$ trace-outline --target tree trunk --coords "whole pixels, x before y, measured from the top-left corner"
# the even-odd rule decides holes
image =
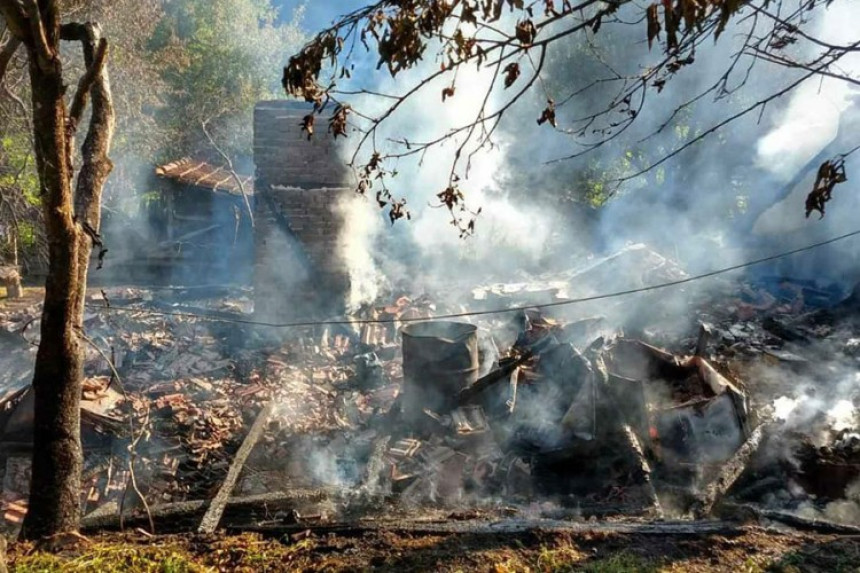
[[[9,279],[5,282],[6,296],[7,299],[18,299],[23,297],[23,289],[21,284],[20,275],[16,273],[10,275]]]
[[[98,232],[102,187],[112,168],[108,155],[113,134],[114,114],[105,65],[108,47],[97,24],[60,24],[60,3],[56,0],[0,0],[0,12],[14,39],[0,51],[0,77],[16,48],[22,44],[27,47],[33,108],[34,145],[49,252],[49,266],[42,317],[41,336],[33,377],[34,411],[33,460],[28,512],[23,523],[22,535],[32,540],[78,529],[80,518],[82,452],[80,430],[80,405],[83,373],[82,330],[88,266],[93,245],[102,246]],[[66,90],[59,46],[61,40],[82,42],[86,70],[68,109],[64,99]],[[82,162],[74,195],[72,191],[74,138],[90,96],[92,100],[92,115],[83,148]]]
[[[67,109],[63,98],[65,90],[60,59],[55,57],[50,66],[40,65],[36,51],[30,48],[30,75],[32,90],[34,136],[49,252],[49,266],[41,328],[41,340],[37,354],[33,382],[34,399],[34,450],[29,506],[22,533],[26,538],[35,539],[54,533],[77,530],[80,516],[82,453],[80,437],[80,401],[83,370],[83,355],[76,329],[81,326],[83,309],[83,288],[80,284],[80,234],[74,221],[71,182],[70,148],[66,125]],[[58,28],[48,33],[59,33]]]

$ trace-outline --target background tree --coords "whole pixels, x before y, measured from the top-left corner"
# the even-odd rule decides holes
[[[611,150],[638,124],[647,101],[662,92],[674,91],[677,100],[664,117],[652,118],[657,127],[640,139],[640,149],[624,149],[616,166],[592,166],[600,176],[592,181],[592,201],[601,202],[624,183],[650,175],[657,178],[684,177],[684,172],[668,170],[670,159],[699,149],[696,144],[713,135],[725,135],[723,127],[743,118],[755,119],[770,103],[812,78],[835,77],[854,84],[859,81],[840,69],[839,62],[860,49],[860,39],[842,44],[832,44],[810,33],[816,15],[829,8],[834,0],[666,0],[645,5],[625,0],[602,2],[591,0],[437,0],[428,2],[381,0],[342,17],[293,56],[284,71],[283,84],[287,93],[316,104],[319,114],[326,102],[344,103],[328,118],[335,135],[346,134],[347,125],[358,133],[352,163],[358,173],[360,192],[375,191],[380,203],[390,207],[392,221],[406,214],[404,203],[390,194],[388,183],[397,159],[422,156],[428,149],[454,141],[448,185],[436,195],[464,235],[474,230],[474,213],[465,206],[461,183],[475,154],[492,146],[503,120],[520,100],[532,105],[531,118],[547,130],[570,137],[574,145],[554,161],[576,160],[599,150]],[[429,90],[438,90],[438,105],[456,105],[458,77],[468,66],[487,71],[491,77],[485,94],[468,94],[485,102],[471,120],[422,141],[379,137],[382,131],[408,103]],[[553,83],[548,75],[553,47],[588,44],[609,34],[631,38],[630,29],[638,31],[638,57],[595,62],[601,73],[586,70],[576,82]],[[382,93],[363,84],[353,69],[356,51],[370,51],[378,65],[394,76],[419,76],[403,90]],[[693,67],[709,43],[729,44],[729,57],[721,69],[715,69],[710,82],[690,94],[673,85],[683,81],[687,68]],[[652,139],[678,127],[691,107],[709,98],[718,102],[733,98],[737,105],[730,112],[703,125],[687,125],[670,144],[656,145]],[[775,69],[780,70],[780,81],[767,92],[745,100],[740,88]],[[377,102],[376,110],[350,108],[344,102],[357,94]],[[305,122],[312,129],[314,118],[310,115]]]
[[[91,245],[103,242],[100,233],[102,188],[108,213],[114,217],[133,217],[147,194],[155,165],[190,154],[222,161],[215,147],[225,151],[242,168],[249,168],[251,149],[251,114],[255,103],[280,92],[277,77],[270,72],[284,62],[276,54],[286,46],[298,48],[303,37],[298,24],[301,13],[278,17],[269,0],[188,1],[134,0],[79,0],[37,1],[0,0],[0,177],[0,258],[12,260],[12,244],[17,244],[30,277],[48,272],[43,332],[34,381],[37,399],[36,452],[50,452],[34,459],[33,492],[24,534],[34,537],[76,527],[80,452],[77,408],[81,374],[79,330]],[[106,53],[100,49],[99,27],[61,23],[69,21],[100,22],[105,36],[110,37],[113,91],[100,69]],[[74,153],[74,135],[86,130],[83,153]],[[84,77],[76,91],[62,88],[74,77]],[[140,219],[124,221],[123,230],[142,227]],[[89,94],[93,104],[93,121],[84,113]],[[83,42],[85,50],[66,44],[62,40]],[[110,147],[113,164],[106,159]]]
[[[251,171],[251,113],[258,100],[275,98],[281,93],[277,75],[271,72],[284,62],[280,54],[297,50],[306,39],[300,27],[302,13],[278,14],[270,0],[225,0],[220,2],[141,0],[65,0],[61,4],[65,17],[83,21],[98,21],[112,41],[111,70],[117,125],[111,153],[115,167],[104,189],[103,214],[116,225],[107,225],[105,243],[118,258],[128,239],[128,229],[145,230],[141,209],[159,208],[153,188],[153,167],[188,155],[223,164],[222,149],[238,171]],[[0,90],[0,255],[11,259],[12,236],[16,235],[24,271],[31,276],[43,274],[47,257],[32,148],[31,111],[26,55],[20,50],[12,58]],[[80,53],[68,50],[63,54],[69,75],[82,74],[85,65]],[[0,44],[10,35],[0,29]],[[110,228],[122,228],[123,234],[110,233]]]
[[[33,154],[32,131],[29,120],[30,116],[29,93],[26,89],[27,78],[26,57],[18,48],[4,21],[0,20],[0,94],[0,264],[11,263],[19,264],[22,271],[29,272],[47,257],[47,247],[42,229],[38,179]]]
[[[184,0],[164,3],[164,11],[146,44],[148,57],[157,62],[160,75],[166,87],[163,104],[154,115],[162,129],[170,130],[170,137],[162,151],[165,156],[213,154],[212,143],[201,130],[205,122],[218,147],[246,166],[250,165],[252,142],[252,111],[258,101],[276,97],[280,90],[277,80],[270,72],[283,63],[283,49],[292,54],[306,38],[299,27],[301,12],[283,22],[269,0],[231,0],[215,3],[205,0]]]
[[[30,539],[77,529],[79,521],[82,454],[80,439],[80,405],[83,368],[81,335],[86,281],[92,247],[99,244],[101,189],[113,166],[108,158],[114,126],[114,114],[106,68],[108,45],[96,23],[61,23],[63,5],[53,0],[1,0],[0,11],[11,34],[0,52],[11,55],[22,45],[28,60],[35,162],[48,246],[49,265],[41,327],[41,337],[33,379],[34,403],[34,450],[29,507],[22,533]],[[86,70],[79,80],[69,104],[66,99],[66,79],[60,41],[76,42],[82,46]],[[89,101],[92,110],[82,147],[80,166],[75,173],[75,139]]]

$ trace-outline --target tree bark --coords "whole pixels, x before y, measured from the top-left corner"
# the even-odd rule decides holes
[[[33,462],[28,512],[23,523],[22,537],[33,539],[78,530],[80,519],[82,452],[80,434],[80,406],[83,365],[81,334],[88,268],[92,245],[99,244],[100,203],[102,187],[113,166],[107,156],[112,138],[114,117],[109,84],[104,68],[107,46],[96,24],[62,26],[63,39],[81,41],[87,70],[74,98],[75,106],[74,116],[70,116],[66,105],[62,63],[58,55],[61,32],[57,3],[51,0],[24,0],[27,18],[10,2],[0,0],[0,9],[11,29],[27,48],[32,96],[35,151],[49,252],[49,265],[41,327],[41,339],[37,355],[33,380],[34,402]],[[78,122],[91,92],[93,113],[83,148],[82,165],[73,194],[72,149]]]
[[[101,199],[103,187],[114,166],[108,156],[113,137],[115,117],[107,69],[104,65],[108,43],[101,37],[101,30],[97,24],[67,24],[62,29],[63,39],[81,41],[83,48],[84,58],[88,71],[76,95],[85,99],[87,92],[91,93],[92,111],[89,128],[82,149],[82,165],[78,175],[74,201],[76,214],[81,233],[79,239],[81,243],[79,254],[78,277],[79,296],[81,301],[81,321],[90,259],[93,247],[100,247],[99,260],[107,252],[101,242],[100,231]],[[93,74],[91,87],[83,84],[91,73]]]
[[[80,434],[80,402],[83,367],[82,348],[75,329],[81,325],[82,305],[80,278],[80,243],[72,209],[70,148],[67,136],[62,65],[57,57],[44,67],[36,49],[28,45],[29,64],[32,95],[36,163],[39,175],[49,253],[49,265],[41,327],[41,340],[37,354],[33,381],[34,399],[34,451],[29,505],[22,532],[25,538],[36,539],[59,532],[76,531],[80,517],[80,476],[82,465]],[[58,43],[59,25],[55,23],[46,30],[50,42]]]

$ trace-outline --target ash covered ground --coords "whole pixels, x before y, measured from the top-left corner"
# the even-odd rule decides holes
[[[336,324],[283,328],[255,324],[251,292],[230,287],[91,290],[85,323],[88,344],[83,413],[85,529],[155,525],[158,531],[194,530],[214,512],[216,527],[278,531],[336,527],[346,524],[437,522],[578,523],[594,519],[638,523],[721,518],[827,529],[830,533],[856,533],[860,522],[860,435],[858,431],[860,329],[853,319],[860,309],[857,295],[835,285],[781,277],[734,275],[626,296],[572,304],[573,299],[592,296],[620,272],[639,287],[683,280],[689,275],[674,261],[640,245],[551,276],[524,276],[522,282],[455,286],[418,293],[395,290]],[[2,306],[3,504],[6,528],[17,528],[26,509],[32,407],[28,387],[38,334],[38,291]],[[431,343],[452,344],[473,363],[471,369],[448,363],[449,357],[403,364],[404,337],[427,346],[419,331],[429,322]]]

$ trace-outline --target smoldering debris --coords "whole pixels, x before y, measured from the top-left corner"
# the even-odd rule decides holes
[[[647,284],[685,276],[682,268],[647,248],[636,248],[557,277],[535,278],[528,287],[485,286],[463,299],[449,293],[402,293],[360,308],[348,322],[276,332],[240,323],[251,309],[247,293],[236,289],[197,299],[138,289],[112,289],[89,296],[85,325],[88,339],[83,424],[85,464],[82,504],[91,528],[147,523],[150,515],[160,530],[197,529],[206,514],[208,527],[309,527],[315,524],[414,517],[543,515],[554,518],[634,517],[738,515],[738,506],[765,520],[783,515],[846,523],[856,519],[860,478],[859,380],[856,349],[860,326],[836,289],[792,279],[738,279],[676,297],[657,292],[647,295],[647,312],[631,313],[627,303],[526,310],[537,295],[559,301],[575,292],[596,291],[614,272],[611,261],[634,258]],[[17,528],[26,510],[32,417],[28,381],[38,329],[39,304],[0,313],[4,368],[0,447],[6,527]],[[521,308],[515,312],[433,321],[432,317],[484,309],[489,292],[497,305]],[[194,317],[190,309],[217,317],[220,322]],[[690,316],[676,320],[680,307]]]

